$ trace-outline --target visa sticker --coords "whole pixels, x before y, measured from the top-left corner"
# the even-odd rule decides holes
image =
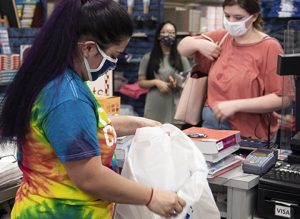
[[[279,205],[275,205],[275,216],[278,216],[287,218],[291,218],[291,208],[286,206]]]

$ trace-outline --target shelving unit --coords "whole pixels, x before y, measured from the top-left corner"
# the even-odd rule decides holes
[[[188,35],[195,35],[215,29],[222,27],[223,9],[221,8],[223,0],[198,0],[194,1],[190,0],[174,0],[176,1],[167,0],[164,6],[165,20],[169,20],[176,24],[179,37],[184,37]]]

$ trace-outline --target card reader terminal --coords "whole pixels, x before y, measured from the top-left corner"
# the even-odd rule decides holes
[[[250,173],[254,174],[261,175],[265,174],[272,166],[274,166],[277,160],[278,154],[277,150],[272,149],[260,148],[251,152],[246,158],[243,163],[242,168],[245,173]]]

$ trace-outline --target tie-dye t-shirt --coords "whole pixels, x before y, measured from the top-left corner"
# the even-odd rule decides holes
[[[100,219],[112,218],[114,204],[99,199],[82,191],[74,185],[68,176],[63,164],[65,162],[89,158],[89,157],[101,155],[103,165],[116,170],[117,166],[116,160],[114,154],[116,143],[116,134],[106,114],[97,102],[86,84],[82,81],[80,77],[70,69],[67,69],[65,73],[49,83],[44,88],[38,96],[33,106],[29,130],[24,141],[19,145],[18,152],[19,165],[24,175],[21,185],[16,195],[15,204],[12,211],[12,218],[33,219],[33,218],[52,219],[56,218],[63,219]]]

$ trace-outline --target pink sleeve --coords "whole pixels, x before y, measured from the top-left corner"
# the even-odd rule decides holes
[[[200,53],[198,52],[196,52],[194,58],[195,58],[195,62],[197,65],[197,70],[198,70],[203,73],[207,73],[208,75],[212,62],[212,61],[207,58]],[[218,42],[224,35],[226,31],[223,29],[217,29],[217,30],[205,33],[203,33],[214,41],[212,42]],[[201,35],[193,37],[196,39],[207,39]]]

